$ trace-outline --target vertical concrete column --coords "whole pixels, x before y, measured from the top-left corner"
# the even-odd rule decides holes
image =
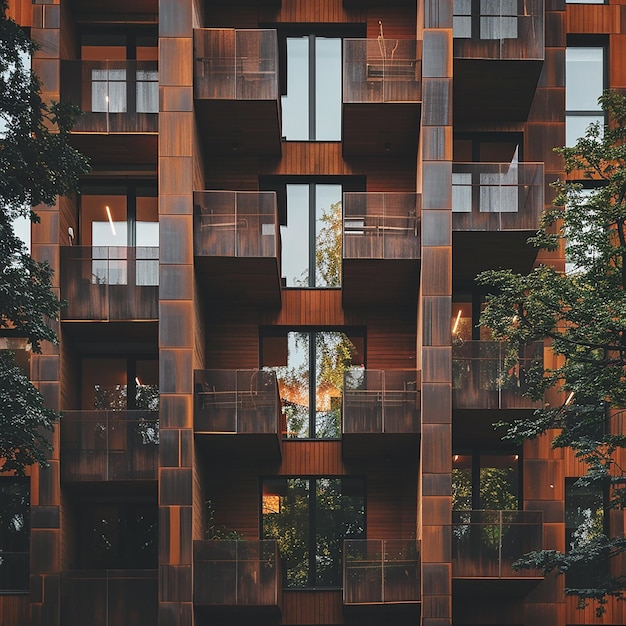
[[[59,424],[52,438],[54,448],[47,468],[31,467],[31,547],[30,551],[31,597],[32,626],[54,626],[59,624],[60,586],[60,499]],[[61,43],[60,20],[60,0],[42,0],[33,6],[31,37],[41,47],[33,54],[32,68],[42,81],[42,96],[44,101],[60,100],[60,55]],[[53,290],[56,296],[60,298],[59,202],[52,206],[41,205],[34,208],[42,220],[31,228],[31,255],[38,261],[47,261],[54,271]],[[31,380],[44,396],[46,406],[56,410],[60,409],[60,347],[44,342],[41,354],[33,354],[31,358]],[[59,325],[54,323],[54,330],[59,334]]]
[[[452,624],[451,566],[451,463],[452,425],[451,390],[451,339],[450,326],[452,291],[451,173],[452,169],[452,0],[427,0],[424,7],[423,52],[423,99],[421,139],[422,223],[422,263],[420,307],[422,358],[421,521],[422,551],[422,626],[443,626]]]
[[[193,15],[192,0],[159,0],[159,151],[158,155],[160,247],[159,341],[160,395],[159,532],[159,626],[191,626],[193,622],[192,581],[193,407],[194,328],[193,299]]]

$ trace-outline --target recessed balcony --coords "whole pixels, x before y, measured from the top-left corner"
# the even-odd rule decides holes
[[[246,458],[280,460],[281,456],[282,435],[285,429],[275,372],[260,370],[196,370],[194,374],[195,399],[194,418],[194,428],[199,441],[214,457],[227,458]]]
[[[345,156],[364,155],[414,155],[417,151],[422,96],[421,89],[422,80],[421,41],[379,38],[375,39],[344,39],[343,80],[343,152]]]
[[[158,61],[112,60],[93,61],[89,60],[69,60],[61,62],[61,91],[63,101],[74,104],[81,109],[82,114],[76,121],[72,129],[73,133],[125,134],[148,133],[156,134],[158,130],[158,115],[159,107],[158,84]]]
[[[90,410],[92,411],[64,411],[60,427],[61,449],[61,478],[64,483],[82,482],[156,480],[159,451],[159,428],[157,411],[128,410],[124,411]]]
[[[203,618],[219,616],[233,619],[247,616],[255,619],[277,617],[281,614],[282,579],[278,546],[276,540],[212,540],[193,541],[194,574],[193,587],[194,605]]]
[[[130,626],[141,626],[145,624],[156,624],[158,620],[158,570],[76,570],[61,572],[60,626],[74,626],[78,624],[88,624],[94,626],[109,626],[113,624],[122,624]]]
[[[345,458],[397,457],[406,454],[415,454],[419,447],[421,387],[421,372],[414,370],[374,370],[359,368],[352,368],[344,372],[343,403],[343,441],[342,450]]]
[[[416,540],[344,540],[343,588],[343,598],[344,610],[357,613],[359,609],[365,611],[390,610],[419,613],[421,598],[420,580],[421,576],[420,547]]]
[[[457,0],[454,4],[454,121],[473,120],[526,120],[545,55],[544,30],[544,0],[530,0],[521,4],[514,0],[504,0],[500,2],[481,2],[479,6],[469,0]]]
[[[361,193],[343,193],[343,304],[349,306],[396,302],[414,302],[417,298],[421,250],[420,243],[421,195],[413,193],[386,193],[365,192]]]
[[[280,258],[280,235],[276,196],[275,192],[194,191],[194,256],[199,280],[213,299],[218,298],[223,301],[278,307],[281,301]]]
[[[107,321],[158,320],[158,301],[159,251],[158,247],[142,247],[66,246],[61,248],[61,298],[67,301],[67,306],[61,309],[62,320]]]
[[[531,409],[539,407],[543,404],[523,395],[526,389],[525,378],[529,368],[543,364],[543,342],[533,342],[522,348],[515,363],[511,365],[505,363],[507,347],[505,343],[496,341],[459,341],[453,341],[452,350],[452,385],[454,409]]]
[[[543,545],[543,524],[541,511],[504,510],[496,511],[468,510],[466,511],[453,511],[452,536],[452,560],[453,592],[462,595],[478,596],[483,595],[523,596],[544,579],[540,571],[533,569],[515,569],[512,564],[527,553],[541,550]]]
[[[202,131],[201,135],[210,154],[281,155],[281,127],[280,96],[278,74],[278,47],[276,30],[266,29],[195,29],[194,34],[194,93],[197,115]]]

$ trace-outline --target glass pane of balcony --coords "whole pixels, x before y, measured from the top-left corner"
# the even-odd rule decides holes
[[[538,511],[523,511],[519,510],[501,511],[489,511],[473,510],[471,511],[453,511],[452,538],[452,556],[453,576],[461,578],[476,577],[504,578],[509,577],[537,577],[541,575],[537,570],[529,569],[514,570],[513,563],[528,552],[542,550],[542,513]]]
[[[344,39],[344,69],[343,98],[345,103],[421,102],[421,42],[413,40],[379,39]]]
[[[453,163],[452,188],[453,231],[486,231],[537,230],[544,205],[544,180],[542,163]]]
[[[399,603],[414,603],[420,601],[420,557],[419,544],[414,540],[345,540],[344,545],[344,605]]]
[[[420,431],[420,372],[409,370],[374,370],[359,368],[351,368],[344,373],[343,430],[344,434],[353,433],[414,433]]]
[[[525,379],[526,373],[530,367],[543,362],[543,342],[534,342],[523,348],[516,363],[512,366],[505,366],[506,346],[502,342],[492,341],[466,341],[458,340],[452,346],[453,404],[454,408],[531,408],[540,406],[541,402],[533,400],[522,395],[526,388]]]
[[[418,259],[420,255],[420,241],[419,237],[421,202],[421,196],[410,193],[382,193],[365,192],[361,193],[344,193],[343,202],[343,259]]]
[[[276,31],[267,29],[198,29],[193,32],[196,52],[195,59],[194,94],[197,99],[253,100],[276,100],[278,96],[278,51]]]
[[[275,192],[202,191],[194,193],[194,244],[196,256],[231,257],[277,257],[278,218]]]

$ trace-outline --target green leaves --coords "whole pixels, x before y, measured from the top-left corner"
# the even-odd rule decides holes
[[[543,338],[555,356],[552,369],[538,368],[527,375],[528,394],[539,400],[549,388],[560,389],[561,402],[536,410],[533,417],[508,423],[505,438],[518,442],[544,434],[549,429],[559,429],[552,447],[570,448],[587,467],[587,475],[578,482],[583,485],[593,482],[609,490],[609,508],[623,508],[626,502],[624,470],[615,463],[615,451],[626,446],[626,436],[610,431],[609,414],[617,408],[626,407],[626,188],[626,99],[619,94],[608,92],[599,99],[607,115],[607,123],[603,128],[593,124],[575,146],[555,149],[564,157],[565,171],[574,174],[586,183],[560,179],[554,185],[556,192],[555,206],[544,213],[538,233],[529,241],[539,248],[552,251],[564,246],[569,271],[563,274],[548,266],[541,265],[525,276],[506,270],[483,272],[476,280],[490,290],[480,324],[489,327],[496,339],[507,340],[512,361],[522,345]],[[573,567],[590,567],[596,563],[612,559],[625,549],[624,538],[602,536],[562,554],[553,550],[529,554],[519,565],[539,567],[546,573],[552,571],[564,572]],[[608,595],[621,595],[626,581],[622,576],[609,576],[604,566],[602,576],[590,582],[588,589],[567,589],[584,602],[590,598],[603,600]]]

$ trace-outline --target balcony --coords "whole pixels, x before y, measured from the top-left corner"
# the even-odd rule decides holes
[[[158,320],[158,301],[159,251],[158,247],[108,247],[70,246],[61,248],[61,298],[67,301],[67,307],[62,308],[62,320],[106,321]]]
[[[343,304],[349,306],[360,305],[416,302],[419,283],[421,196],[414,193],[384,193],[367,192],[363,193],[343,193]]]
[[[527,239],[537,231],[544,206],[544,172],[543,163],[515,163],[454,163],[452,171],[452,209],[454,280],[465,284],[473,283],[475,276],[481,271],[497,267],[511,267],[514,271],[525,272],[530,271],[537,255],[537,249],[527,243]]]
[[[278,47],[276,31],[267,29],[195,29],[194,34],[194,95],[203,139],[210,154],[281,155],[281,130],[280,95],[278,77]]]
[[[74,482],[144,480],[156,480],[159,450],[158,446],[159,440],[158,411],[116,411],[94,410],[92,411],[64,411],[60,427],[61,447],[61,478],[65,483]]]
[[[194,252],[198,279],[213,299],[241,304],[279,307],[281,302],[280,258],[280,235],[276,196],[275,192],[194,191]]]
[[[487,120],[525,120],[527,116],[541,70],[545,54],[544,33],[544,0],[529,0],[519,4],[516,0],[504,0],[495,3],[481,2],[479,11],[472,12],[472,7],[478,6],[468,0],[460,0],[454,4],[454,121]]]
[[[543,363],[543,343],[538,341],[525,346],[522,350],[516,363],[512,366],[505,366],[506,344],[498,341],[459,341],[453,343],[452,349],[453,409],[535,409],[543,403],[522,395],[526,389],[525,382],[526,373],[532,366]]]
[[[373,370],[358,368],[352,368],[344,372],[343,403],[343,441],[342,450],[345,458],[371,458],[376,455],[382,458],[414,454],[419,448],[421,385],[421,372],[413,370]]]
[[[421,88],[421,42],[415,40],[379,39],[344,39],[343,59],[343,152],[345,156],[366,155],[415,155],[418,141],[422,93]]]
[[[61,88],[64,102],[69,102],[79,107],[82,113],[73,126],[73,133],[125,134],[148,133],[158,134],[158,116],[159,106],[158,83],[158,61],[110,60],[95,61],[69,60],[61,62]]]
[[[158,583],[157,570],[83,570],[61,572],[61,593],[60,626],[75,626],[79,624],[88,624],[92,626],[115,626],[121,624],[129,626],[142,626],[146,624],[156,624],[158,620]]]
[[[514,570],[513,563],[528,552],[541,550],[543,533],[542,512],[514,510],[494,511],[469,510],[467,511],[453,511],[452,536],[452,560],[453,592],[462,595],[480,596],[484,595],[523,596],[544,579],[538,570],[526,569]]]
[[[193,590],[195,607],[204,618],[220,616],[231,619],[249,617],[253,619],[279,617],[281,612],[282,579],[278,546],[276,540],[205,540],[193,542],[194,568]]]
[[[384,607],[389,610],[419,614],[421,600],[420,579],[420,551],[419,542],[412,540],[344,540],[343,597],[344,610],[356,613],[360,610],[369,614],[376,610],[374,606]]]
[[[196,370],[194,374],[195,401],[194,416],[194,428],[199,442],[213,457],[226,458],[280,460],[281,454],[282,434],[285,429],[275,372],[259,370]]]

